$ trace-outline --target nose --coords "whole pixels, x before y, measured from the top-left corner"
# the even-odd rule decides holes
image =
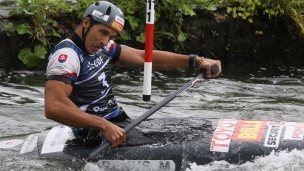
[[[102,47],[107,46],[108,42],[110,41],[110,37],[103,37],[103,39],[102,37],[100,41],[102,45]]]

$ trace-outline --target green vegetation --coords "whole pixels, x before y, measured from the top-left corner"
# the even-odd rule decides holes
[[[273,0],[274,1],[250,0],[242,0],[238,1],[230,0],[230,3],[231,7],[228,7],[227,10],[228,13],[231,13],[234,18],[240,17],[243,19],[247,19],[251,24],[253,21],[253,17],[260,15],[260,11],[263,11],[263,14],[267,14],[270,18],[273,16],[278,17],[276,16],[280,15],[284,13],[284,11],[282,8],[282,2],[277,1]]]
[[[284,14],[284,17],[293,19],[299,28],[301,34],[304,34],[304,28],[303,23],[304,17],[304,13],[303,9],[304,5],[304,0],[226,0],[225,2],[229,4],[229,7],[227,7],[227,12],[231,14],[235,18],[239,18],[246,19],[251,23],[253,22],[253,18],[257,16],[262,14],[264,15],[268,15],[269,19],[273,17],[282,17]]]
[[[39,64],[45,58],[48,49],[49,51],[53,44],[51,43],[52,37],[56,37],[61,38],[61,36],[58,32],[59,27],[57,21],[53,18],[58,16],[62,12],[70,12],[69,5],[62,0],[33,0],[29,2],[28,0],[15,0],[15,4],[20,8],[10,11],[10,17],[19,16],[25,16],[29,18],[31,22],[29,23],[24,23],[16,26],[16,30],[17,34],[22,35],[28,35],[28,37],[31,41],[31,44],[24,45],[23,44],[24,48],[20,50],[18,57],[23,63],[30,67],[33,67]],[[14,33],[13,24],[9,23],[6,27],[9,34],[10,35]],[[20,42],[24,44],[28,42],[26,42]]]
[[[284,16],[293,19],[299,27],[304,35],[303,14],[303,6],[304,0],[161,0],[155,0],[155,24],[154,49],[164,49],[164,42],[169,42],[174,45],[175,51],[179,53],[183,48],[183,42],[189,38],[196,38],[183,30],[184,16],[195,16],[198,9],[203,9],[211,14],[215,13],[218,7],[227,7],[227,12],[236,18],[240,18],[245,19],[252,23],[254,17],[261,15],[268,15],[269,18],[274,17],[280,17]],[[14,26],[11,22],[5,26],[8,36],[15,34],[26,36],[28,39],[20,43],[21,48],[18,57],[25,64],[30,67],[34,67],[46,58],[47,54],[58,41],[68,36],[72,29],[71,24],[79,24],[82,15],[84,11],[90,4],[97,0],[77,0],[75,4],[61,0],[14,0],[15,3],[18,8],[10,12],[10,17],[21,17],[26,21],[22,24]],[[127,1],[113,0],[111,1],[123,10],[126,20],[126,24],[124,29],[118,38],[120,43],[131,43],[139,45],[144,44],[145,40],[146,4],[146,0],[131,0]],[[70,29],[66,26],[70,23]],[[257,34],[263,34],[258,31]]]
[[[286,4],[285,15],[293,19],[298,27],[300,28],[300,32],[304,35],[304,0],[283,0],[285,3]]]

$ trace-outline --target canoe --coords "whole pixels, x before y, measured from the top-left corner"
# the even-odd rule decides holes
[[[146,170],[143,168],[150,168],[150,170],[186,170],[190,163],[195,163],[198,165],[204,165],[216,161],[224,160],[232,164],[241,164],[248,161],[254,161],[255,157],[268,155],[274,151],[290,151],[294,149],[302,150],[304,146],[303,134],[304,123],[296,122],[253,120],[221,119],[181,118],[157,118],[144,121],[127,134],[127,141],[118,147],[104,149],[92,162],[97,162],[100,167],[104,167],[121,170],[127,169],[132,170]],[[98,147],[89,145],[83,145],[76,140],[70,127],[62,125],[58,125],[50,129],[45,130],[39,133],[24,135],[5,137],[0,137],[0,157],[11,156],[19,156],[33,158],[54,158],[62,160],[84,159]]]

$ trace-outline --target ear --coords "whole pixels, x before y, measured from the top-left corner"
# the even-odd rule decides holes
[[[82,27],[86,29],[87,28],[89,27],[90,23],[90,18],[89,17],[85,17],[82,22]]]

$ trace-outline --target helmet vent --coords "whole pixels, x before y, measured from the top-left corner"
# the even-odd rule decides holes
[[[111,7],[109,7],[106,12],[106,15],[110,15],[111,11]]]

